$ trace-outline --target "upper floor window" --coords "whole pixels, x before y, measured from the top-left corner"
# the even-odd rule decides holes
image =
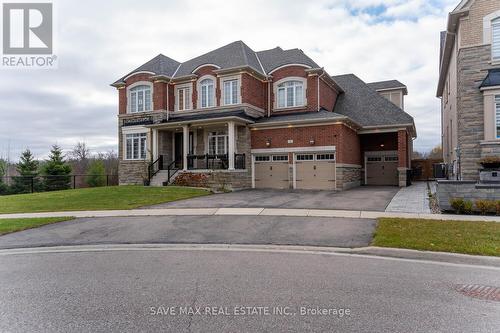
[[[495,134],[497,139],[500,139],[500,95],[496,95],[498,96],[495,96]]]
[[[200,100],[201,108],[213,107],[216,105],[214,104],[215,98],[215,87],[214,80],[209,78],[202,80],[200,83],[200,92],[201,98]]]
[[[147,85],[140,85],[130,89],[129,104],[129,112],[133,113],[137,112],[152,111],[151,94],[151,87]]]
[[[493,61],[500,61],[500,18],[496,18],[498,19],[493,20],[491,30],[492,28],[492,57]]]
[[[177,89],[177,110],[181,111],[186,110],[190,110],[191,108],[191,88],[188,86],[183,86],[178,88]]]
[[[277,86],[277,104],[278,108],[294,107],[303,106],[304,104],[304,89],[303,82],[299,81],[287,81],[282,83]]]
[[[223,97],[224,105],[238,104],[238,96],[239,80],[237,79],[232,79],[230,80],[224,80],[223,83]]]

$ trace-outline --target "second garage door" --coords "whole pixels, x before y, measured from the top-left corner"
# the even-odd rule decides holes
[[[366,175],[367,185],[398,185],[398,173],[397,169],[398,165],[398,160],[396,156],[376,156],[372,157],[366,157]]]
[[[289,173],[288,154],[283,155],[259,155],[255,156],[255,188],[261,188],[288,189],[290,185],[289,178]]]
[[[296,188],[301,189],[335,190],[336,185],[335,180],[335,158],[334,154],[296,154]]]

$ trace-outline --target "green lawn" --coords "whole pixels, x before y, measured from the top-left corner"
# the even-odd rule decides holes
[[[438,251],[460,253],[481,255],[500,256],[500,223],[493,222],[447,221],[414,219],[380,218],[377,226],[376,231],[372,245],[376,246],[413,249],[420,250]]]
[[[43,225],[48,224],[65,221],[73,219],[72,217],[51,217],[47,218],[27,218],[5,219],[0,219],[0,235],[28,229],[38,227]]]
[[[206,195],[210,194],[208,190],[174,186],[162,187],[122,186],[114,186],[112,187],[103,187],[38,193],[4,196],[0,196],[0,213],[17,213],[84,210],[98,210],[131,209],[143,206],[162,203],[172,201]]]

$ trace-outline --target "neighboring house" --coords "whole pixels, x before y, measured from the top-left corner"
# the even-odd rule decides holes
[[[479,158],[487,156],[500,155],[500,0],[464,0],[449,14],[447,30],[441,33],[440,71],[437,96],[441,98],[442,110],[442,141],[444,162],[448,165],[449,179],[478,180]]]
[[[146,163],[153,172],[152,184],[161,185],[175,169],[179,169],[176,175],[187,185],[204,185],[214,187],[240,188],[317,189],[340,190],[361,185],[393,185],[406,186],[413,140],[417,136],[413,118],[402,110],[407,88],[397,80],[367,84],[353,74],[332,76],[299,49],[284,50],[278,47],[256,53],[240,40],[182,63],[161,54],[112,84],[119,91],[119,130],[120,184],[141,183],[147,176]]]

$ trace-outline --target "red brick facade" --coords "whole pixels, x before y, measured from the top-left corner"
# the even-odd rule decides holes
[[[242,103],[250,104],[262,109],[267,110],[267,83],[265,83],[251,75],[243,72],[241,79],[241,93]]]

